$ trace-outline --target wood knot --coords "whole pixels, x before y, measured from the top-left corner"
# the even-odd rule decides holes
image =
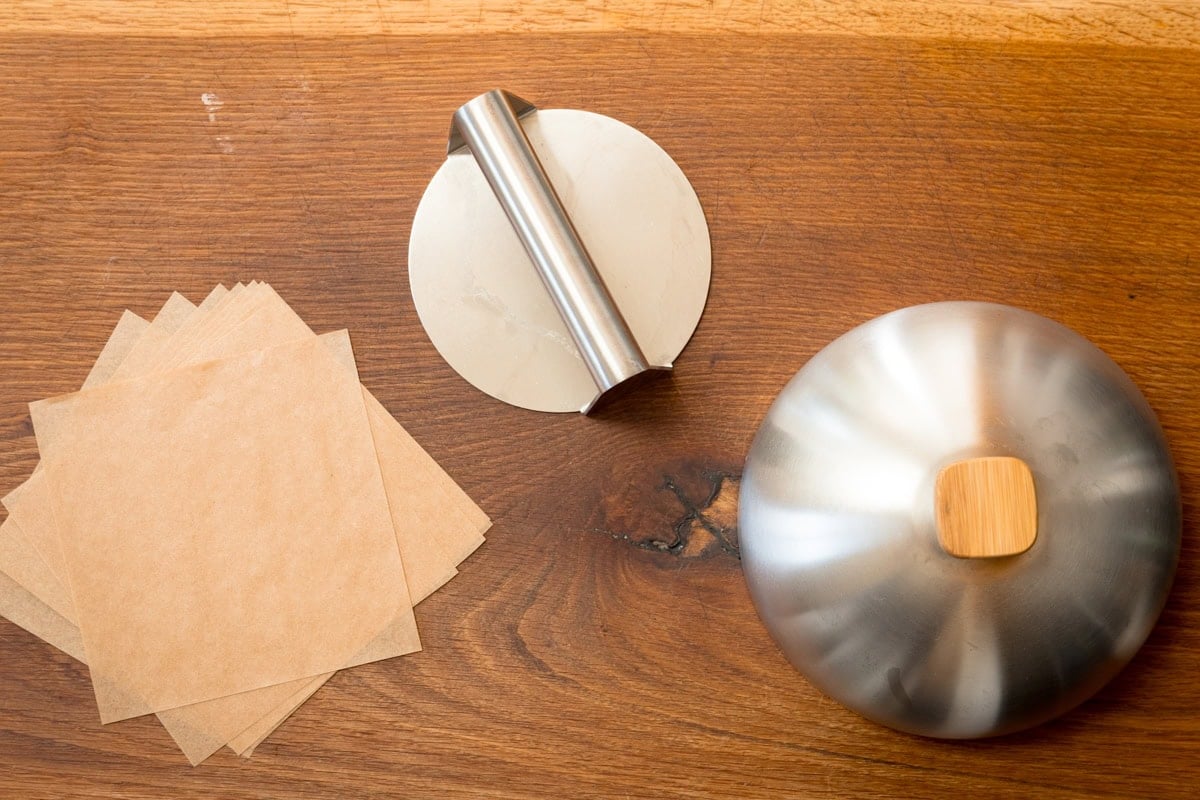
[[[692,496],[670,475],[665,476],[664,488],[674,494],[686,513],[675,523],[675,542],[670,549],[685,558],[702,557],[723,552],[740,558],[737,535],[737,503],[740,475],[722,471],[703,470],[702,475],[708,482],[709,488],[705,496],[698,501]]]
[[[723,554],[739,557],[737,531],[737,502],[740,474],[734,469],[718,467],[690,460],[679,460],[659,468],[650,482],[642,471],[626,468],[614,472],[601,489],[589,530],[629,544],[639,549],[691,558],[703,558]]]

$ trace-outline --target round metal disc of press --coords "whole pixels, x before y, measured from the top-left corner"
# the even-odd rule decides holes
[[[596,386],[516,233],[470,153],[451,155],[431,180],[415,215],[409,250],[409,280],[418,315],[437,350],[456,371],[480,390],[511,404],[540,411],[577,411],[595,397]],[[695,331],[706,301],[711,270],[711,251],[707,225],[697,196],[679,167],[657,144],[636,129],[603,115],[575,110],[540,110],[522,119],[524,131],[623,317],[651,365],[670,366]]]
[[[747,458],[738,512],[745,575],[759,614],[791,662],[819,689],[871,720],[908,732],[935,737],[968,738],[1008,733],[1044,722],[1090,697],[1135,654],[1160,614],[1175,570],[1181,538],[1180,492],[1162,430],[1141,394],[1120,368],[1087,340],[1055,322],[1011,307],[979,303],[940,303],[903,309],[868,322],[824,348],[792,379],[771,407]],[[981,531],[1016,531],[1014,542],[975,538]]]

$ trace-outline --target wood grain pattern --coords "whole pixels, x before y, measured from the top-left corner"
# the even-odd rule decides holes
[[[0,624],[0,794],[11,797],[688,797],[1189,796],[1200,778],[1200,548],[1195,537],[1200,496],[1200,322],[1200,64],[1190,52],[1159,48],[812,36],[651,35],[618,31],[534,36],[243,37],[227,27],[217,35],[167,38],[25,31],[0,35],[0,454],[0,492],[21,482],[37,461],[25,402],[77,387],[123,307],[147,315],[175,288],[196,299],[217,281],[269,280],[318,331],[350,326],[363,381],[497,521],[487,542],[452,583],[417,609],[425,652],[337,675],[245,763],[225,753],[192,771],[152,719],[99,727],[84,668],[6,623]],[[1131,666],[1084,707],[1045,727],[997,741],[949,744],[900,735],[866,722],[817,693],[784,661],[755,616],[738,567],[735,516],[737,474],[756,427],[781,385],[821,347],[857,323],[905,305],[947,299],[1001,300],[1047,315],[1088,336],[1128,371],[1162,419],[1182,477],[1186,523],[1180,572],[1161,622]],[[466,98],[500,85],[547,106],[582,107],[621,118],[658,140],[691,178],[709,216],[715,254],[710,308],[672,376],[614,404],[597,418],[524,412],[478,394],[441,362],[420,328],[406,287],[405,254],[410,221],[423,187],[442,159],[449,114]]]
[[[946,466],[936,475],[934,503],[939,543],[946,552],[959,558],[986,558],[1016,555],[1027,551],[1036,540],[1038,513],[1034,482],[1030,469],[1021,459],[1009,457],[981,457],[959,461]]]
[[[1113,3],[1077,0],[849,0],[809,3],[763,0],[544,0],[440,0],[435,3],[389,0],[355,4],[315,0],[102,0],[68,3],[59,0],[12,0],[0,14],[0,33],[146,35],[172,37],[253,36],[404,35],[507,33],[579,33],[638,32],[682,34],[713,33],[772,35],[808,34],[907,37],[1005,42],[1040,41],[1188,48],[1200,47],[1200,5],[1197,1]]]

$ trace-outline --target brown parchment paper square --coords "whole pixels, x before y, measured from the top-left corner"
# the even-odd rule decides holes
[[[398,531],[410,529],[414,566],[404,565],[424,596],[456,573],[453,567],[483,541],[479,534],[491,524],[485,515],[364,388],[385,474],[389,499],[401,498],[391,504]],[[160,712],[159,718],[192,763],[197,764],[228,740],[231,748],[245,756],[274,730],[332,674],[301,680]],[[284,315],[246,335],[226,340],[227,349],[235,350],[274,341],[285,341],[303,331],[312,334],[278,296],[271,292],[271,301],[285,310]],[[129,335],[139,333],[148,323],[126,311],[84,386],[107,380],[131,344]],[[207,336],[214,326],[203,312],[189,316],[161,348],[158,363],[175,358],[174,353],[200,330]],[[239,283],[229,292],[219,286],[198,306],[198,312],[217,311],[247,288]],[[67,624],[68,633],[47,641],[61,649],[78,639],[78,630]],[[42,632],[63,630],[60,621],[39,627]],[[157,366],[150,360],[142,365],[146,370]],[[241,729],[251,720],[257,720],[245,730]]]
[[[333,673],[327,673],[315,679],[302,679],[231,696],[159,712],[158,717],[170,735],[193,765],[200,763],[252,723],[265,732],[256,741],[261,741],[298,707],[297,695],[310,696]],[[80,660],[84,660],[73,606],[65,608],[60,604],[56,612],[44,606],[54,588],[36,580],[23,582],[19,577],[12,582],[0,583],[0,594],[11,585],[20,595],[14,598],[0,598],[0,608],[12,606],[22,613],[22,626]],[[15,491],[5,500],[52,544],[54,552],[59,552],[57,531],[49,513],[50,501],[45,491],[44,475],[37,471],[20,491]],[[123,355],[129,352],[137,337],[150,324],[130,312],[125,312],[106,345],[84,386],[108,380]],[[181,336],[186,328],[201,328],[205,311],[212,310],[227,292],[219,285],[172,336]],[[21,553],[22,534],[15,524],[7,524],[13,536],[6,540],[0,537],[0,552],[11,549],[16,557],[28,564],[33,553]],[[232,291],[234,297],[246,287],[239,283]],[[31,594],[42,603],[30,604],[26,594]],[[64,583],[67,576],[55,574],[55,579]],[[171,317],[159,311],[159,320]],[[179,303],[179,298],[172,298],[166,304]],[[348,370],[355,369],[351,361],[345,364]]]
[[[109,721],[230,695],[419,649],[415,625],[359,385],[319,340],[310,340],[220,361],[106,386],[30,406],[51,487],[69,576],[102,720]]]
[[[364,393],[381,464],[392,517],[408,583],[415,602],[431,593],[457,572],[453,568],[483,542],[481,534],[491,523],[475,504],[364,388]],[[177,364],[185,347],[191,360],[218,357],[250,349],[315,336],[289,306],[265,283],[228,306],[223,320],[218,317],[205,323],[195,340],[167,350],[177,353],[167,361]],[[266,709],[267,694],[278,698],[283,687],[242,694],[235,702],[211,702],[158,714],[192,761],[208,755],[236,731]],[[259,742],[301,703],[282,702],[274,715],[266,714],[255,727],[263,730]],[[295,692],[307,697],[332,673]],[[197,735],[200,730],[216,734],[206,739]],[[183,328],[175,337],[182,338],[187,331]],[[238,737],[243,744],[252,734]]]
[[[437,463],[364,387],[363,393],[410,591],[415,603],[425,598],[456,574],[455,567],[483,543],[482,533],[492,524],[485,514]],[[216,314],[190,342],[176,341],[167,350],[169,354],[152,368],[164,369],[208,359],[225,357],[257,347],[269,347],[316,335],[267,283],[249,286],[222,308],[223,318]]]
[[[243,755],[263,740],[331,676],[330,672],[313,679],[304,679],[159,712],[159,719],[193,766],[238,735],[242,744],[230,746]],[[0,528],[0,570],[14,579],[0,582],[0,609],[12,609],[16,623],[81,661],[85,661],[72,603],[62,583],[66,576],[54,575],[11,518]],[[108,380],[149,324],[127,310],[122,316],[84,384],[85,388]],[[39,471],[30,478],[28,494],[15,491],[9,497],[22,502],[22,507],[35,513],[41,508],[49,509],[49,498],[44,496],[44,478]],[[218,285],[173,336],[182,336],[186,327],[198,328],[206,311],[212,310],[229,292]],[[167,305],[179,304],[179,298],[168,299]],[[245,288],[239,283],[234,290],[235,295]],[[157,318],[161,320],[172,315],[161,312]],[[56,532],[52,543],[58,551]],[[253,720],[248,734],[244,731]]]

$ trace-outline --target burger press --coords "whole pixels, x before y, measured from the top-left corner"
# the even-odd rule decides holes
[[[669,369],[697,326],[707,298],[711,261],[708,231],[698,199],[681,170],[657,144],[634,129],[609,117],[578,110],[544,110],[498,89],[469,101],[454,113],[447,158],[426,189],[414,218],[409,251],[410,286],[418,314],[435,347],[450,365],[477,388],[507,403],[539,411],[589,411],[606,392],[651,369]]]

